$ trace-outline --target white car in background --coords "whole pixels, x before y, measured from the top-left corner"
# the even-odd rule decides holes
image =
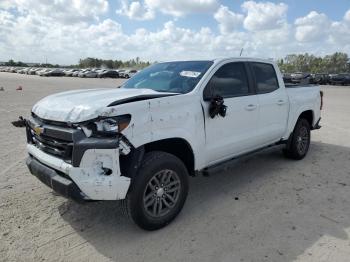
[[[25,68],[17,70],[17,73],[21,74],[25,74],[28,69],[29,68]]]
[[[65,70],[64,72],[66,77],[67,76],[73,76],[74,73],[79,71],[79,69],[68,69],[70,70]]]
[[[80,73],[85,72],[86,69],[82,70],[83,69],[78,69],[78,70],[72,73],[73,78],[74,77],[78,77]]]
[[[117,70],[118,74],[119,72],[119,77],[121,78],[125,78],[125,74],[127,70],[123,69]]]
[[[30,69],[27,73],[29,75],[36,75],[36,71],[37,72],[43,69],[40,68],[34,68]]]
[[[136,73],[137,75],[138,71],[133,69],[129,70],[127,70],[124,74],[124,78],[128,78],[126,79],[133,77]]]
[[[36,74],[40,76],[44,76],[44,75],[52,70],[53,69],[44,68],[44,69],[37,71]]]
[[[80,75],[77,76],[84,78],[96,78],[98,74],[96,71],[90,70],[85,71],[78,74]]]

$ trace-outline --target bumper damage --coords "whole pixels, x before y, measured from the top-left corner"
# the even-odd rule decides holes
[[[26,163],[31,173],[35,176],[42,182],[46,185],[54,190],[54,191],[67,198],[71,198],[79,202],[81,202],[88,199],[74,183],[74,182],[58,174],[57,171],[44,165],[34,158],[29,156],[27,159]]]
[[[75,167],[61,159],[48,154],[40,150],[32,144],[28,144],[27,149],[30,156],[27,161],[28,167],[32,174],[59,194],[77,200],[117,200],[125,198],[130,185],[130,178],[122,176],[120,172],[119,161],[119,149],[90,149],[86,150],[80,162],[79,167]]]

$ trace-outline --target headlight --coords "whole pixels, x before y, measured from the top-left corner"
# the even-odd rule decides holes
[[[131,119],[131,115],[123,115],[121,116],[113,117],[100,119],[96,121],[85,124],[80,126],[86,136],[89,137],[93,135],[100,136],[113,136],[122,131],[129,125]]]

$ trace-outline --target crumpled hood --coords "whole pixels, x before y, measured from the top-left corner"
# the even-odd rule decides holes
[[[150,89],[134,89],[114,88],[112,89],[92,89],[78,90],[59,93],[45,97],[34,105],[32,111],[34,114],[43,119],[55,121],[76,123],[85,121],[96,118],[96,117],[105,115],[108,110],[108,105],[120,101],[130,98],[142,96],[147,97],[148,96],[153,97],[157,95],[163,96],[167,94],[154,91]],[[170,95],[174,93],[169,93]]]

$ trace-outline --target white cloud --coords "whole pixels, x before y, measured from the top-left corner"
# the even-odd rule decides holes
[[[217,0],[165,0],[167,1],[161,0],[145,0],[146,5],[153,9],[157,9],[165,14],[169,14],[175,16],[182,16],[186,14],[192,13],[211,12],[215,10],[218,4]]]
[[[219,28],[221,33],[224,34],[232,32],[235,30],[239,29],[239,27],[242,23],[245,17],[241,14],[237,14],[229,10],[229,8],[225,6],[221,5],[220,7],[214,15],[215,20],[219,23]]]
[[[310,42],[317,41],[321,39],[325,39],[328,37],[329,29],[331,25],[331,21],[329,19],[325,14],[321,13],[322,14],[312,11],[307,16],[296,19],[295,23],[296,27],[296,31],[295,36],[298,41],[303,42]]]
[[[247,15],[244,21],[244,26],[247,30],[252,31],[256,31],[273,29],[277,28],[281,26],[285,23],[287,10],[288,10],[288,6],[284,3],[276,4],[269,2],[263,2],[247,1],[242,4],[242,8],[247,14]]]
[[[330,42],[335,46],[342,46],[344,50],[345,49],[350,49],[350,10],[348,10],[345,15],[343,21],[340,21],[332,22],[330,29]]]
[[[182,1],[184,0],[173,1],[147,0],[138,4],[126,2],[124,13],[133,19],[149,19],[159,13],[168,14],[169,19],[176,17],[178,21],[169,21],[163,24],[156,30],[151,30],[144,28],[139,28],[134,31],[127,30],[115,20],[105,17],[108,10],[108,1],[48,0],[37,2],[33,0],[0,1],[0,61],[12,59],[30,62],[44,62],[46,57],[50,63],[70,64],[77,63],[78,59],[90,56],[108,59],[129,59],[137,56],[151,61],[160,60],[207,58],[231,56],[238,56],[243,46],[245,56],[270,57],[282,57],[289,53],[308,52],[321,55],[337,51],[350,52],[350,11],[346,12],[343,18],[338,21],[333,21],[324,14],[312,12],[304,17],[299,18],[293,23],[288,23],[286,18],[287,6],[283,4],[275,4],[268,2],[257,2],[249,1],[242,4],[242,14],[234,12],[225,6],[218,6],[216,1],[210,0]],[[193,12],[209,12],[218,23],[211,28],[204,26],[194,30],[191,26],[179,26],[180,17]],[[215,26],[219,27],[219,31],[214,30]]]
[[[118,14],[125,15],[131,19],[138,20],[148,20],[152,19],[156,16],[155,15],[154,11],[147,6],[141,4],[140,2],[136,1],[130,3],[130,6],[127,1],[122,1],[122,7],[115,12]]]
[[[28,13],[34,15],[42,17],[48,17],[53,19],[58,20],[63,23],[70,24],[78,22],[87,22],[94,19],[97,19],[99,15],[106,13],[108,9],[108,0],[55,0],[54,2],[50,0],[41,1],[31,0],[14,0],[9,4],[5,4],[8,8],[12,7],[16,7],[20,13],[24,14]]]
[[[346,13],[344,17],[344,20],[350,23],[350,8]]]
[[[141,3],[140,1],[134,1],[130,3],[128,0],[122,0],[121,4],[122,4],[121,8],[116,12],[119,14],[128,16],[131,19],[143,20],[150,19],[154,18],[154,12],[158,11],[164,14],[169,15],[176,17],[180,17],[192,13],[198,13],[213,12],[217,8],[218,4],[217,0],[153,0],[145,0]]]

